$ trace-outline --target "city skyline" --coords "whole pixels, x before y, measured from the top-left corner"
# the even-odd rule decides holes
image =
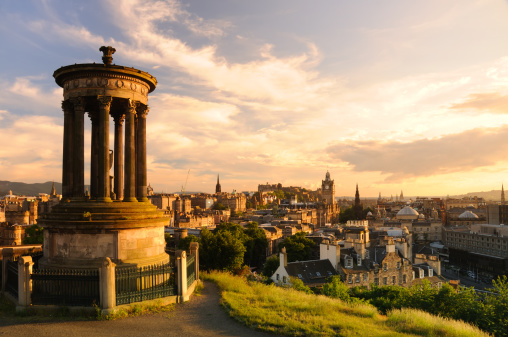
[[[508,48],[504,34],[508,27],[508,1],[438,2],[409,3],[402,1],[355,3],[343,1],[325,1],[316,6],[306,1],[259,1],[254,3],[189,1],[90,1],[85,4],[75,1],[40,1],[20,2],[9,0],[0,3],[0,56],[3,66],[0,71],[0,166],[3,180],[28,182],[61,181],[63,115],[61,109],[62,89],[55,84],[52,74],[59,67],[76,63],[101,62],[100,45],[110,45],[116,48],[113,62],[147,71],[158,79],[158,87],[149,97],[150,110],[147,121],[148,181],[156,191],[179,191],[189,177],[185,190],[212,192],[219,173],[223,191],[257,190],[257,185],[268,182],[317,189],[329,170],[336,187],[336,196],[353,194],[357,182],[364,197],[397,195],[402,190],[405,195],[449,195],[500,189],[507,171],[508,162],[503,155],[508,149],[508,61]],[[86,162],[89,158],[89,124],[87,120]]]

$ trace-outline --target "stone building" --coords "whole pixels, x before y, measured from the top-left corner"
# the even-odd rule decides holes
[[[25,225],[11,224],[3,221],[0,225],[0,246],[8,246],[21,245],[23,240],[25,236]]]
[[[446,227],[444,230],[444,244],[448,247],[451,263],[477,269],[486,273],[492,276],[497,275],[508,275],[508,226],[501,225],[479,224],[468,227]]]

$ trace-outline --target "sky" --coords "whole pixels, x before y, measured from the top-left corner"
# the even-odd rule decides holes
[[[148,181],[157,192],[193,191],[214,192],[218,173],[223,191],[255,191],[258,184],[273,183],[317,189],[328,170],[335,182],[337,196],[352,196],[358,183],[361,197],[394,196],[403,191],[405,196],[451,195],[499,189],[508,179],[508,0],[413,1],[401,0],[373,1],[324,0],[320,1],[284,0],[273,1],[145,0],[1,0],[0,9],[0,180],[28,182],[61,181],[63,123],[62,90],[53,80],[53,70],[75,63],[101,62],[100,46],[109,45],[116,48],[113,63],[145,70],[156,77],[159,85],[149,97],[150,110],[147,120]],[[86,146],[90,143],[90,121],[86,121]],[[89,153],[86,149],[86,171],[89,166]]]

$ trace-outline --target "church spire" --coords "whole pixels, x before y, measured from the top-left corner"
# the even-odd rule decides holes
[[[355,202],[355,206],[359,206],[360,204],[360,199],[358,187],[358,184],[356,184]]]
[[[219,180],[219,175],[218,173],[217,178],[216,191],[214,192],[218,193],[221,193],[221,186]]]
[[[56,196],[56,193],[55,184],[53,180],[52,189],[50,195],[51,196]]]
[[[501,197],[501,205],[505,205],[505,197],[504,188],[504,184],[502,184]]]

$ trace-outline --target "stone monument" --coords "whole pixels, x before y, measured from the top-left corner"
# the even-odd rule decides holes
[[[64,118],[62,184],[62,201],[38,222],[44,227],[44,255],[39,262],[40,268],[98,268],[107,256],[115,264],[125,264],[139,267],[169,262],[169,257],[165,252],[164,226],[167,220],[147,199],[146,130],[146,120],[148,112],[148,94],[155,89],[158,81],[149,73],[133,68],[112,64],[114,48],[104,46],[99,49],[103,54],[103,63],[74,64],[57,69],[53,75],[57,84],[64,89],[62,107]],[[85,114],[91,119],[90,178],[90,190],[85,193],[85,170],[84,166],[85,148],[84,134]],[[109,127],[110,119],[114,121],[113,183],[110,182],[110,150]]]

